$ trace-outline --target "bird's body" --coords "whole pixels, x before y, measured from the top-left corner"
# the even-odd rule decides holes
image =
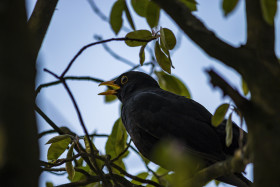
[[[146,157],[157,164],[157,161],[152,158],[152,152],[157,144],[164,139],[174,139],[182,143],[186,152],[199,160],[203,161],[203,164],[207,166],[219,161],[225,160],[228,156],[232,156],[238,147],[239,127],[233,123],[233,141],[230,147],[225,146],[225,123],[222,123],[217,129],[211,125],[211,113],[204,107],[198,103],[190,99],[162,90],[153,78],[143,73],[137,72],[127,72],[119,77],[114,83],[120,87],[116,94],[123,105],[121,115],[123,123],[138,150]],[[248,186],[242,183],[242,179],[233,179],[235,178],[244,178],[241,173],[230,178],[230,180],[222,179],[220,180],[239,186]]]

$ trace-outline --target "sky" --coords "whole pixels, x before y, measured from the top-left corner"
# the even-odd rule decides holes
[[[108,23],[100,19],[93,11],[89,5],[88,0],[69,0],[65,1],[59,1],[39,54],[37,65],[37,86],[44,83],[50,82],[56,80],[51,76],[42,70],[46,68],[57,74],[61,74],[75,54],[85,45],[95,41],[94,36],[98,35],[105,39],[117,37],[124,37],[127,32],[123,30],[116,36],[113,32]],[[205,69],[212,68],[216,70],[228,81],[236,88],[241,89],[241,78],[235,71],[223,65],[218,61],[210,57],[206,54],[184,34],[177,34],[180,30],[164,11],[161,11],[160,26],[171,29],[179,37],[180,48],[173,53],[172,58],[175,67],[171,73],[177,76],[186,84],[190,91],[193,99],[200,103],[213,113],[218,106],[225,102],[230,102],[229,98],[223,98],[219,89],[213,89],[209,82],[209,78],[205,72]],[[118,101],[108,104],[104,103],[104,97],[96,95],[105,90],[96,83],[85,81],[67,81],[77,101],[87,128],[89,132],[97,131],[99,133],[110,133],[115,120],[120,116],[120,102]],[[245,5],[244,0],[240,0],[239,4],[234,12],[225,18],[221,9],[221,0],[214,0],[210,1],[202,0],[198,0],[198,11],[194,13],[198,17],[203,20],[207,27],[214,31],[220,38],[236,47],[246,43]],[[97,45],[86,50],[74,63],[67,75],[78,76],[89,76],[105,80],[109,80],[130,69],[131,66],[119,61],[106,52],[102,45]],[[59,126],[67,126],[79,135],[84,135],[78,120],[76,112],[70,99],[62,85],[57,85],[42,90],[37,97],[36,101],[40,108]],[[125,45],[124,42],[112,42],[106,44],[115,52],[137,65],[139,62],[139,48],[132,48]],[[125,160],[129,173],[136,174],[144,170],[144,166],[137,156],[133,153]],[[60,177],[45,173],[43,173],[40,180],[40,186],[45,186],[45,181],[50,181],[57,185],[68,182],[66,176]],[[102,12],[108,17],[112,6],[113,0],[94,1]],[[132,9],[130,9],[137,29],[145,29],[150,30],[145,20],[133,13]],[[41,149],[41,159],[47,161],[47,150],[48,146],[43,144],[54,135],[50,135],[40,139]],[[276,34],[276,53],[280,56],[279,27],[279,10],[276,19],[277,26]],[[38,115],[39,132],[51,129],[49,125]],[[96,146],[104,153],[105,138],[97,138],[95,142]],[[34,0],[27,0],[28,15],[30,15],[36,1]],[[252,166],[248,166],[246,170],[248,174],[247,177],[252,180]],[[126,19],[123,24],[129,28]],[[145,66],[141,70],[150,71]],[[207,186],[215,186],[212,182]],[[238,122],[236,115],[234,120]]]

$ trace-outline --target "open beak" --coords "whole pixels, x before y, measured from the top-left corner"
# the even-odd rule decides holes
[[[100,83],[99,86],[104,85],[109,86],[115,89],[105,91],[105,92],[100,93],[97,95],[115,95],[117,94],[117,90],[120,89],[120,86],[116,84],[115,85],[115,80],[111,80],[113,81],[108,81]]]

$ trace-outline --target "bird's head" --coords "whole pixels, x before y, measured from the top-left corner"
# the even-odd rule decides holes
[[[139,91],[143,91],[147,89],[155,88],[159,88],[159,86],[156,80],[155,80],[150,76],[144,73],[140,72],[133,71],[129,71],[129,72],[124,73],[121,75],[115,80],[103,82],[98,85],[106,85],[111,87],[114,88],[105,92],[99,93],[99,95],[116,95],[121,102],[122,102],[133,94]]]

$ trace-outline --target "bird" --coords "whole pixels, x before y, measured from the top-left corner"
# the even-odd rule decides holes
[[[142,155],[153,162],[157,163],[152,154],[156,146],[161,141],[167,138],[176,140],[183,146],[187,153],[203,162],[204,168],[217,162],[222,161],[229,157],[234,155],[235,150],[239,149],[239,138],[241,129],[233,122],[233,137],[232,144],[228,147],[225,143],[226,131],[225,133],[226,119],[218,127],[214,127],[211,123],[212,114],[203,106],[197,102],[191,99],[161,89],[157,81],[147,74],[136,71],[130,71],[122,74],[115,80],[100,83],[100,85],[106,85],[115,88],[99,94],[100,95],[116,95],[122,104],[121,117],[123,123],[134,144]],[[236,173],[229,175],[220,177],[215,179],[235,186],[246,187],[251,186],[251,181],[249,180],[240,173]],[[246,132],[244,131],[243,143],[246,144]]]

